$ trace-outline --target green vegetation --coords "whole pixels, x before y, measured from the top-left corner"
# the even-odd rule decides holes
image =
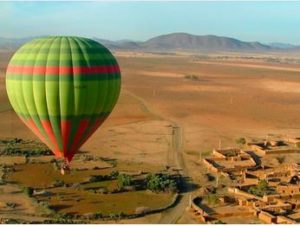
[[[28,149],[24,149],[17,147],[6,147],[0,151],[0,155],[6,155],[13,156],[11,155],[24,156],[28,156],[26,157],[35,156],[39,156],[52,155],[52,153],[50,149],[45,148],[35,149],[36,150]]]
[[[213,205],[218,204],[219,200],[217,195],[215,194],[208,194],[208,195],[204,197],[204,200],[208,203],[206,204]]]
[[[119,176],[119,172],[117,171],[112,171],[110,174],[111,179],[115,179]]]
[[[211,153],[211,151],[209,150],[205,150],[201,152],[201,156],[204,157],[206,157],[210,155]]]
[[[5,219],[3,223],[6,224],[25,224],[25,221],[23,221],[18,219],[8,218],[10,219]]]
[[[23,140],[19,138],[12,138],[14,139],[0,140],[1,145],[2,144],[9,145],[13,145],[18,144],[22,142],[23,142]]]
[[[119,187],[130,186],[132,185],[132,176],[125,174],[119,174],[117,177]]]
[[[40,163],[32,162],[28,164],[20,164],[10,167],[2,166],[4,172],[7,168],[6,179],[9,182],[14,182],[27,189],[25,191],[30,197],[33,193],[33,189],[42,189],[46,192],[31,199],[35,200],[41,213],[52,218],[49,222],[66,223],[73,223],[72,221],[83,219],[109,219],[118,220],[134,213],[138,207],[145,206],[151,210],[161,208],[168,205],[174,199],[174,195],[168,191],[176,191],[176,180],[173,175],[163,174],[153,174],[149,175],[145,174],[131,175],[119,173],[119,165],[116,167],[101,169],[90,169],[75,171],[63,176],[54,168],[59,161],[53,160],[49,163]],[[154,191],[162,191],[155,193],[146,191],[147,187]],[[72,218],[68,217],[67,215],[74,212],[79,214],[71,214]],[[32,175],[33,172],[35,177],[28,177],[23,175]],[[62,204],[69,208],[61,208]],[[138,165],[133,163],[130,167]],[[68,185],[68,188],[62,187]],[[61,216],[62,213],[67,216]],[[153,183],[155,180],[158,184]]]
[[[55,180],[52,184],[53,187],[61,187],[65,185],[65,182],[61,180]]]
[[[43,156],[52,155],[52,154],[51,150],[47,148],[44,144],[33,141],[25,141],[21,139],[17,138],[13,138],[15,139],[10,139],[0,140],[0,155],[6,155],[13,156],[11,155],[18,156],[24,156],[28,157],[33,156]]]
[[[187,74],[183,77],[186,79],[193,80],[194,81],[198,81],[199,80],[199,76],[197,75],[191,74]]]
[[[214,221],[213,224],[226,224],[226,223],[220,220],[216,220],[218,221]]]
[[[248,192],[251,194],[262,197],[263,196],[267,194],[270,194],[268,187],[268,182],[265,180],[260,180],[256,186],[253,186],[248,189]]]
[[[283,164],[285,160],[285,156],[277,156],[276,158],[279,164]]]
[[[99,212],[96,213],[95,212],[93,217],[95,218],[93,219],[99,219],[103,218],[103,214]]]
[[[109,164],[113,166],[111,167],[116,167],[117,166],[117,162],[116,159],[112,159],[106,158],[101,157],[100,159],[105,162],[109,163]]]
[[[246,139],[243,137],[239,137],[241,138],[236,139],[236,143],[240,145],[245,145],[246,143]]]
[[[23,191],[28,197],[32,197],[34,190],[33,188],[29,187],[25,187],[23,190]]]
[[[174,179],[172,179],[170,175],[166,174],[149,174],[146,178],[147,185],[147,189],[152,190],[150,191],[161,192],[161,191],[176,192],[177,190],[177,185]]]
[[[297,142],[296,145],[297,148],[300,148],[300,142]]]
[[[94,175],[90,177],[89,182],[93,183],[94,182],[98,182],[103,181],[111,178],[107,178],[107,176],[105,175]]]
[[[87,222],[81,221],[76,221],[69,219],[62,218],[59,218],[55,219],[48,219],[43,221],[44,224],[84,224]]]

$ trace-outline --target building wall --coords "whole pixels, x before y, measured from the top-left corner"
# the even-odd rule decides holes
[[[276,187],[276,191],[281,194],[286,195],[291,195],[300,194],[300,185],[289,185],[285,186],[283,185],[279,185]]]
[[[262,211],[258,214],[258,218],[264,222],[269,224],[274,223],[276,223],[276,217],[264,211]]]
[[[297,222],[284,216],[277,216],[277,223],[280,224],[296,224]]]

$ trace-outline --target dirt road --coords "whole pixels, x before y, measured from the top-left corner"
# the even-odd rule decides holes
[[[165,118],[153,109],[141,98],[130,92],[129,93],[143,104],[145,110],[159,118],[170,122],[171,126],[170,129],[171,137],[171,141],[169,147],[168,153],[167,162],[169,166],[175,168],[180,169],[184,177],[188,177],[188,172],[185,163],[183,155],[184,146],[183,137],[183,128],[177,123],[166,118]],[[183,192],[180,196],[179,201],[176,206],[165,211],[161,213],[161,217],[158,223],[163,224],[169,224],[176,223],[180,219],[189,203],[190,192],[191,188],[189,183],[184,182],[183,187]]]
[[[178,125],[177,123],[173,122],[172,131],[172,148],[170,148],[170,156],[173,156],[173,162],[174,166],[181,170],[182,173],[184,177],[188,178],[188,173],[183,154],[184,147],[183,146],[183,128]],[[183,191],[180,196],[179,203],[174,207],[162,212],[161,217],[158,223],[163,224],[173,224],[177,222],[182,216],[188,205],[191,191],[191,186],[185,179],[183,186]]]

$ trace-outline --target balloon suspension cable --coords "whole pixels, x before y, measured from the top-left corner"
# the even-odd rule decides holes
[[[61,174],[64,175],[69,173],[70,171],[70,165],[68,160],[66,159],[64,159],[64,161],[62,165],[61,166]]]

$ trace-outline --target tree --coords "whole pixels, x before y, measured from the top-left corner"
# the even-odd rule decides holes
[[[119,174],[117,177],[119,187],[129,186],[132,185],[132,176],[125,174]]]
[[[29,187],[25,187],[23,190],[23,191],[28,197],[32,197],[34,191],[33,188]]]
[[[117,171],[113,171],[110,173],[110,177],[113,179],[117,178],[119,176],[119,172]]]
[[[248,192],[254,195],[262,197],[263,196],[268,193],[268,182],[265,180],[260,180],[256,186],[253,186],[248,189]]]
[[[146,179],[147,185],[147,189],[151,190],[152,191],[166,191],[175,192],[177,189],[177,183],[167,174],[149,174]]]
[[[258,186],[257,184],[258,189],[259,189],[263,191],[267,190],[268,186],[268,182],[265,180],[261,180],[258,182]]]
[[[160,184],[160,180],[159,176],[158,176],[154,174],[149,174],[146,179],[147,181],[147,189],[151,190],[152,191],[157,191],[161,189]]]

